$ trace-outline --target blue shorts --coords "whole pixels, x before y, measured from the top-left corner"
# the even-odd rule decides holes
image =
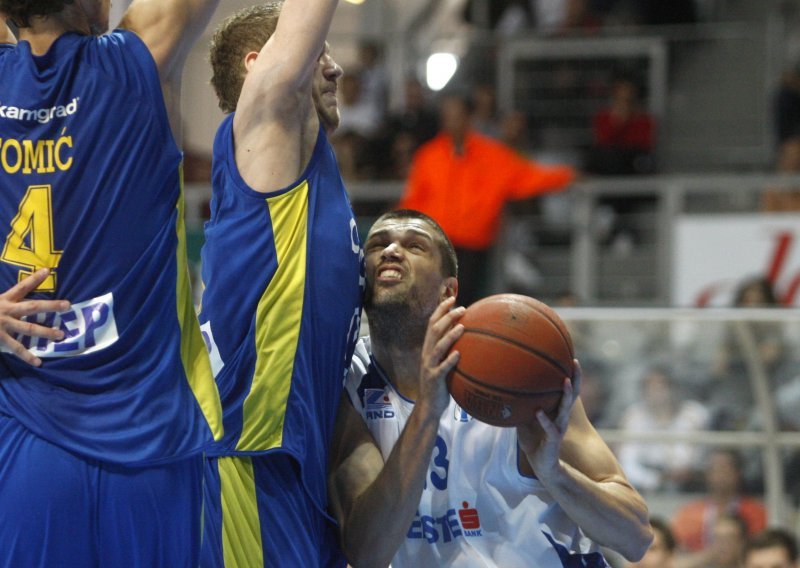
[[[0,563],[0,567],[43,566],[71,566],[182,567],[197,566],[201,537],[203,456],[161,466],[144,468],[128,468],[80,458],[32,434],[11,417],[0,413]]]
[[[208,568],[304,567],[344,567],[346,563],[340,551],[337,534],[333,521],[323,514],[310,498],[300,479],[299,467],[294,459],[281,453],[258,456],[234,456],[208,459],[206,463],[204,533],[201,557],[201,567]]]

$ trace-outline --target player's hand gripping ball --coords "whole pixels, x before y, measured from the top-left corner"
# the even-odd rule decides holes
[[[536,412],[542,408],[552,419],[557,412],[562,395],[564,379],[572,376],[574,353],[571,338],[565,324],[555,312],[545,304],[527,296],[512,294],[500,294],[485,298],[469,306],[460,320],[465,329],[463,335],[452,347],[460,352],[460,360],[447,378],[448,389],[457,403],[474,418],[495,426],[510,427],[534,421]]]

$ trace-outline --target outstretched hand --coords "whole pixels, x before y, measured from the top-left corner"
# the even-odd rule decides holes
[[[445,378],[458,362],[460,355],[457,351],[450,351],[453,345],[462,334],[464,330],[463,326],[457,323],[465,311],[464,307],[453,308],[456,300],[453,296],[442,301],[430,317],[423,345],[421,357],[419,396],[418,403],[428,402],[438,417],[449,404],[449,393],[446,386]]]
[[[41,365],[41,360],[26,349],[15,337],[22,336],[40,337],[56,341],[63,339],[63,331],[23,320],[23,317],[46,312],[58,312],[68,310],[71,303],[65,300],[24,300],[26,296],[35,290],[50,274],[49,269],[42,269],[27,277],[5,292],[0,295],[0,346],[31,365],[37,366]]]
[[[562,398],[555,419],[551,420],[543,410],[539,410],[536,414],[536,420],[524,425],[517,426],[517,430],[519,445],[538,478],[546,478],[557,471],[560,463],[559,458],[562,444],[567,429],[574,404],[578,397],[581,377],[581,370],[578,361],[574,359],[574,368],[573,379],[565,378]]]

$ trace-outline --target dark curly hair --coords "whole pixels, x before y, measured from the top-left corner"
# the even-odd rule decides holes
[[[42,17],[61,12],[67,4],[72,4],[74,0],[0,0],[0,12],[4,12],[17,27],[29,27],[31,18],[36,17]]]

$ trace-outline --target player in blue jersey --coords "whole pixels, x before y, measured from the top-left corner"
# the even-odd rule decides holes
[[[216,0],[135,0],[125,15],[120,30],[101,36],[108,26],[109,0],[0,0],[0,267],[0,308],[0,566],[190,566],[198,564],[201,533],[203,450],[222,435],[221,405],[190,296],[182,214],[181,154],[177,141],[179,85],[184,58],[216,7]],[[5,26],[7,18],[18,28],[18,43]]]
[[[554,421],[541,412],[528,425],[503,429],[476,421],[458,407],[447,391],[445,378],[460,356],[450,349],[465,329],[458,322],[465,309],[454,307],[458,288],[456,255],[450,241],[435,221],[417,211],[401,210],[385,214],[374,223],[365,241],[367,289],[365,304],[371,337],[359,340],[348,377],[335,431],[331,475],[331,503],[341,523],[343,545],[353,566],[485,566],[608,567],[597,545],[610,547],[633,559],[641,557],[652,539],[645,502],[626,479],[616,459],[589,422],[577,394],[579,371],[574,378],[575,389],[566,377],[563,400]]]
[[[231,113],[222,123],[215,139],[212,172],[213,195],[202,254],[204,290],[200,318],[223,402],[225,435],[208,463],[205,535],[202,558],[204,566],[318,566],[338,561],[332,521],[327,514],[326,476],[328,449],[344,375],[359,327],[363,258],[353,215],[327,135],[338,126],[337,82],[343,73],[332,57],[325,40],[337,0],[287,0],[246,9],[225,21],[213,36],[211,52],[214,85],[223,110]]]

